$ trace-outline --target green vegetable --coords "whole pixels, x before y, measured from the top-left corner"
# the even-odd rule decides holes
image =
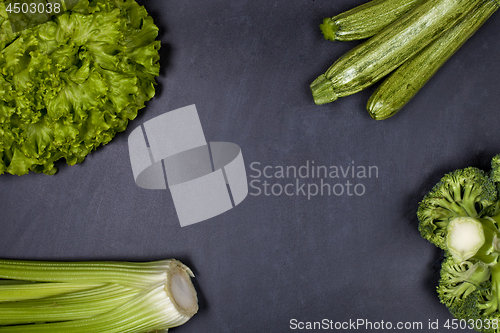
[[[378,120],[389,118],[399,111],[425,84],[438,70],[480,27],[499,7],[499,3],[489,0],[484,0],[475,8],[459,23],[429,45],[423,50],[412,58],[404,63],[385,79],[370,98],[367,105],[367,109],[372,118]]]
[[[143,263],[119,262],[47,262],[0,260],[0,279],[0,296],[0,333],[17,332],[36,333],[40,332],[61,333],[87,333],[91,332],[108,333],[144,333],[156,330],[163,330],[184,324],[198,311],[196,292],[191,281],[192,271],[177,260],[167,260]],[[14,297],[17,289],[18,297]]]
[[[491,207],[497,200],[497,189],[493,181],[483,171],[473,167],[457,170],[444,176],[438,184],[428,193],[420,204],[417,214],[420,222],[419,229],[423,237],[430,241],[442,249],[446,249],[446,237],[448,224],[451,219],[460,217],[481,218],[488,207]]]
[[[419,229],[423,237],[445,251],[445,259],[442,264],[440,281],[437,290],[441,302],[447,306],[452,314],[459,319],[487,322],[500,321],[500,216],[500,198],[499,194],[500,174],[500,154],[492,159],[492,171],[488,174],[476,168],[471,167],[458,170],[444,176],[441,180],[421,202],[418,209]],[[474,326],[481,332],[498,332],[492,326]]]
[[[100,284],[62,283],[27,284],[10,283],[12,284],[0,286],[0,302],[13,301],[17,301],[29,299],[33,299],[47,297],[60,294],[61,293],[80,291],[94,288],[100,286]]]
[[[29,300],[14,302],[0,302],[0,325],[15,325],[33,322],[55,322],[88,318],[104,313],[108,312],[122,305],[131,300],[139,294],[139,290],[122,286],[117,284],[105,284],[84,291],[67,293],[59,291],[58,295],[49,297],[33,298]],[[32,285],[35,290],[46,285],[64,285],[67,283],[37,283]]]
[[[372,0],[331,18],[329,17],[324,19],[320,27],[325,39],[329,40],[348,41],[368,38],[374,35],[403,15],[415,7],[419,3],[423,0]]]
[[[0,97],[0,174],[7,172],[21,176],[31,171],[53,174],[57,171],[53,163],[63,157],[69,165],[82,162],[88,153],[111,140],[117,132],[125,130],[128,123],[155,93],[155,77],[159,75],[158,50],[161,42],[155,40],[159,31],[144,8],[132,0],[82,0],[67,12],[35,27],[16,33],[12,33],[3,0],[0,0]]]
[[[482,0],[429,0],[420,4],[367,41],[350,51],[339,59],[322,75],[317,78],[311,85],[312,93],[316,104],[323,104],[331,102],[339,98],[353,94],[373,84],[391,72],[421,50],[445,31],[454,25]]]

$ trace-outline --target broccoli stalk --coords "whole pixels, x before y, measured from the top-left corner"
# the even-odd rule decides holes
[[[460,263],[472,257],[482,248],[485,243],[485,234],[481,223],[476,219],[469,217],[460,217],[452,219],[448,224],[447,229],[446,245],[454,260],[456,262]]]
[[[493,219],[488,217],[478,219],[469,217],[459,217],[450,220],[447,227],[446,243],[447,249],[456,263],[460,263],[471,258],[478,260],[486,264],[491,264],[496,263],[500,253],[498,247],[500,238],[500,234]]]
[[[500,300],[498,296],[499,296],[500,286],[500,264],[495,264],[490,267],[491,275],[491,290],[484,295],[485,300],[483,302],[482,300],[478,302],[478,308],[484,311],[484,315],[490,315],[496,312],[496,317],[498,317],[498,312]]]

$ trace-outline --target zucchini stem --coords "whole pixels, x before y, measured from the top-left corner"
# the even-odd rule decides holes
[[[334,101],[338,98],[334,90],[334,86],[332,82],[325,76],[327,75],[321,74],[311,85],[311,89],[315,102],[319,105],[329,103]]]

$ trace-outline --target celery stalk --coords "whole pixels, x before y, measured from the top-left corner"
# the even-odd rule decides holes
[[[127,286],[136,287],[141,287],[163,281],[166,277],[166,273],[173,260],[167,260],[143,263],[123,262],[60,262],[28,261],[0,260],[0,278],[42,282],[61,282],[84,283],[106,283],[111,281],[117,283]]]
[[[192,271],[177,260],[168,260],[146,263],[106,262],[47,262],[0,260],[0,278],[18,280],[20,284],[10,281],[0,284],[0,288],[33,289],[33,298],[15,302],[9,301],[0,302],[0,333],[20,332],[27,333],[49,332],[54,333],[143,333],[166,329],[184,324],[197,312],[198,308],[196,292],[191,281]],[[87,286],[94,285],[86,290],[63,291],[56,295],[50,295],[44,288],[55,290],[62,285]],[[35,281],[38,283],[26,283],[26,281]],[[44,297],[39,296],[46,293]]]

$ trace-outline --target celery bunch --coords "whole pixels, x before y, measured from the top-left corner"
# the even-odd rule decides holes
[[[93,332],[106,333],[144,333],[182,325],[190,319],[198,310],[197,295],[191,281],[192,271],[180,262],[174,259],[143,263],[119,262],[48,262],[0,260],[0,333],[18,332],[31,333],[45,332],[56,333],[89,333]]]

